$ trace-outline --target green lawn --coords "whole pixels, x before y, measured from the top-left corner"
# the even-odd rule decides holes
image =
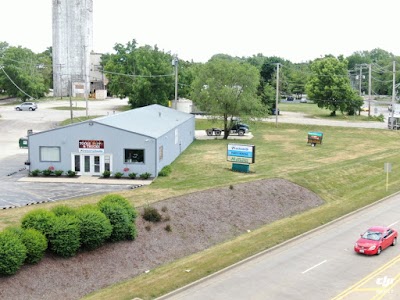
[[[284,178],[307,188],[316,193],[325,200],[325,204],[307,212],[266,225],[250,233],[190,256],[162,266],[148,273],[89,295],[86,299],[131,299],[137,297],[144,299],[152,299],[230,265],[252,255],[337,218],[345,214],[397,192],[400,190],[400,156],[399,146],[400,132],[396,131],[337,127],[290,124],[257,123],[250,125],[254,138],[245,142],[256,145],[256,163],[250,167],[251,173],[232,172],[230,163],[226,161],[226,146],[233,140],[196,140],[172,165],[171,176],[158,178],[149,186],[138,189],[120,192],[136,206],[140,206],[171,197],[197,191],[260,179],[275,178]],[[19,222],[22,215],[35,207],[31,206],[0,211],[0,229]],[[324,132],[323,144],[312,147],[307,144],[307,132],[316,130]],[[57,202],[75,207],[85,204],[97,202],[101,196],[94,196]],[[382,168],[386,162],[392,163],[392,171],[390,175],[389,188],[386,192],[386,175]],[[203,129],[210,126],[209,121],[197,120],[196,129]],[[57,204],[47,203],[40,207],[50,207]],[[188,265],[193,271],[189,273],[184,272]],[[309,104],[297,104],[307,109]]]

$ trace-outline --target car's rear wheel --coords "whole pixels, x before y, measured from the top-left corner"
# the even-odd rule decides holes
[[[238,133],[239,136],[243,136],[244,135],[244,131],[243,130],[239,130]]]
[[[31,111],[35,110],[34,109],[30,107],[29,110]]]
[[[17,111],[21,111],[21,108],[17,107],[16,109]]]
[[[382,248],[380,247],[379,247],[376,254],[378,255],[382,252]]]
[[[392,244],[392,246],[395,246],[397,242],[397,238],[394,238]]]

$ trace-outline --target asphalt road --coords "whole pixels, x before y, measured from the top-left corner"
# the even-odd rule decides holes
[[[318,300],[331,299],[379,268],[389,261],[396,258],[400,260],[400,245],[390,247],[383,251],[381,255],[368,257],[354,253],[353,247],[360,234],[373,225],[391,225],[395,230],[400,230],[400,195],[395,195],[389,199],[302,236],[272,250],[263,253],[182,289],[158,299],[191,300],[201,299],[216,300],[228,299],[233,300],[250,299],[254,300],[277,299],[314,299]],[[348,293],[342,299],[371,299],[376,296],[380,299],[400,299],[400,289],[396,281],[400,273],[400,263],[390,265],[390,269],[384,269],[375,276],[370,276],[369,280],[361,284],[368,286]],[[383,288],[387,288],[386,298],[380,298]],[[391,285],[383,286],[384,281],[394,281]]]
[[[46,202],[73,198],[75,197],[108,192],[131,188],[133,185],[114,185],[96,184],[60,183],[20,182],[20,178],[28,176],[28,171],[24,163],[27,159],[28,149],[19,147],[19,138],[26,136],[29,129],[35,132],[41,131],[57,127],[59,122],[70,118],[70,110],[55,110],[54,107],[68,107],[70,104],[68,100],[56,101],[38,102],[38,110],[34,111],[15,111],[14,106],[0,101],[0,146],[0,209],[5,209]],[[101,101],[89,101],[89,115],[105,115],[115,113],[115,109],[119,106],[127,104],[127,100],[112,99]],[[77,102],[74,101],[72,105],[86,108],[86,102],[82,101]],[[74,116],[86,116],[86,110],[74,111]]]

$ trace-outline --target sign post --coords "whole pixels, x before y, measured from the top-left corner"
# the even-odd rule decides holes
[[[390,163],[384,163],[384,170],[386,173],[386,191],[388,191],[389,177],[389,173],[391,172],[392,168],[392,164]]]

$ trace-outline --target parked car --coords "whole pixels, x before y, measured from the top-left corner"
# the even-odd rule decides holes
[[[34,102],[25,102],[21,104],[16,106],[15,108],[17,111],[21,111],[25,110],[30,111],[34,111],[38,108],[36,103]]]
[[[300,103],[307,103],[307,99],[305,98],[301,98],[300,101]]]
[[[287,99],[287,101],[293,101],[294,99],[294,97],[292,96],[288,96]]]
[[[369,111],[369,107],[367,106],[363,106],[362,108],[361,106],[361,111],[363,111],[368,112]]]
[[[364,233],[360,237],[355,244],[354,248],[355,252],[364,254],[369,255],[378,255],[386,248],[390,246],[394,246],[397,242],[397,238],[398,234],[397,231],[391,228],[382,226],[375,226],[370,228]]]

